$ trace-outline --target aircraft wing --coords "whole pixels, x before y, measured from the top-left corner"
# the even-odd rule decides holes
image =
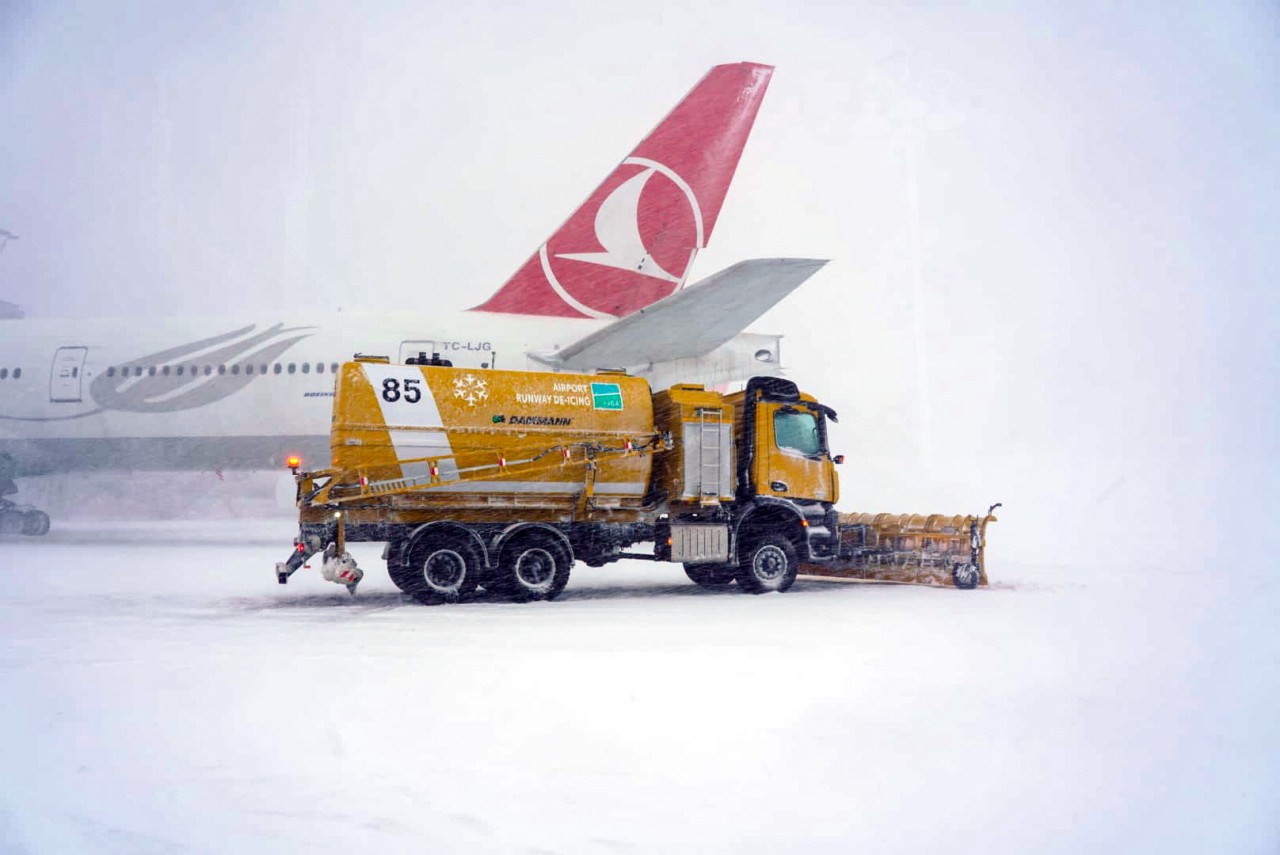
[[[698,356],[725,344],[825,265],[827,260],[775,258],[742,261],[668,297],[639,310],[542,359],[549,364],[576,369],[617,368]]]

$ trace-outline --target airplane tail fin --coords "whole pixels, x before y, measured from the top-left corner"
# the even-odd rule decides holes
[[[707,244],[774,68],[752,62],[715,66],[681,101],[494,296],[474,310],[546,316],[610,318],[626,316],[681,289],[695,254]]]

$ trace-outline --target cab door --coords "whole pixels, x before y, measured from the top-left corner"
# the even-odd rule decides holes
[[[57,403],[82,401],[82,385],[84,364],[87,354],[87,347],[76,346],[72,347],[61,347],[55,353],[51,370],[50,391],[50,401]]]
[[[757,493],[799,500],[836,501],[833,465],[827,453],[824,424],[821,414],[806,408],[787,404],[763,402],[756,407],[757,465]]]

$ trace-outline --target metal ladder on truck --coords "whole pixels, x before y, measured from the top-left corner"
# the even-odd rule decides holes
[[[718,408],[713,409],[703,408],[699,412],[700,423],[699,436],[699,473],[700,479],[699,492],[701,505],[717,505],[722,492],[722,457],[724,449],[722,411]],[[709,471],[713,477],[708,478]]]

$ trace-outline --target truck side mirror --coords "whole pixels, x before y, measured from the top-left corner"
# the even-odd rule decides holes
[[[839,454],[832,457],[832,462],[837,465],[842,464],[845,458],[843,454]]]

